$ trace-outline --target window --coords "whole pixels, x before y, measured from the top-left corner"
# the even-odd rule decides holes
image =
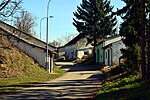
[[[83,55],[88,55],[88,51],[83,53],[85,54]]]

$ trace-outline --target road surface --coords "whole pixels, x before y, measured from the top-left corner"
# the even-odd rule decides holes
[[[11,93],[0,95],[0,100],[92,100],[92,99],[98,91],[98,88],[101,84],[101,80],[103,79],[103,75],[102,74],[97,67],[89,65],[75,64],[67,62],[57,62],[56,64],[60,66],[66,70],[67,72],[62,76],[53,80],[41,83],[35,84],[34,83],[32,87],[23,88],[23,90],[19,90],[13,93]]]

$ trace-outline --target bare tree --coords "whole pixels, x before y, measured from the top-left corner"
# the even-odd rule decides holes
[[[77,33],[71,34],[73,33],[66,33],[66,34],[57,39],[57,42],[61,43],[61,46],[66,44],[70,41],[77,36]]]
[[[54,41],[49,43],[51,45],[55,47],[57,47],[61,46],[61,43],[55,40]]]
[[[72,40],[76,35],[77,37],[77,33],[73,34],[69,33],[66,33],[66,34],[55,40],[49,43],[51,45],[57,47],[62,46],[66,44]]]
[[[22,12],[21,10],[20,16],[16,17],[14,22],[14,26],[20,30],[26,33],[33,35],[35,35],[34,28],[36,25],[35,18],[32,17],[31,13],[28,12],[23,10]]]
[[[16,13],[17,10],[21,9],[20,3],[21,5],[22,1],[23,0],[0,0],[0,18],[1,20],[5,20],[9,18],[7,17],[9,17]]]

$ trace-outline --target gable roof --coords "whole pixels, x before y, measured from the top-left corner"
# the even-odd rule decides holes
[[[84,37],[83,36],[82,34],[78,34],[78,35],[66,44],[63,46],[66,46],[74,44],[79,40]]]
[[[100,45],[101,43],[106,42],[108,41],[116,38],[116,39],[120,37],[121,38],[121,36],[119,35],[118,35],[104,39],[101,40],[96,46]],[[114,41],[115,42],[118,40]],[[120,39],[120,40],[121,40],[122,39]]]
[[[9,33],[15,33],[14,35],[17,35],[16,33],[18,32],[19,34],[24,34],[25,36],[28,36],[36,41],[40,42],[41,43],[46,45],[46,42],[45,42],[39,39],[37,37],[35,37],[30,34],[26,33],[2,21],[0,21],[0,27],[1,29],[9,31]],[[53,48],[56,49],[56,47],[53,46],[52,45],[48,44],[48,46],[52,47]],[[30,42],[32,42],[30,41]],[[13,34],[12,34],[13,35]],[[20,36],[21,37],[21,36]],[[25,39],[25,38],[24,38]],[[29,41],[29,40],[28,40]]]

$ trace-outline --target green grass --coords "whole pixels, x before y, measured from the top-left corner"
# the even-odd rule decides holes
[[[111,77],[116,79],[115,80],[111,79],[109,79],[113,81],[109,81],[105,82],[105,84],[101,87],[99,92],[96,97],[96,100],[150,100],[150,80],[146,80],[144,81],[142,80],[140,75],[130,75],[124,78],[117,78],[117,80],[115,76]],[[119,75],[116,76],[119,77]],[[120,75],[121,77],[121,74]]]
[[[60,76],[64,73],[64,71],[56,67],[54,67],[54,72],[53,74],[49,74],[44,68],[39,66],[34,60],[34,59],[30,57],[10,43],[7,39],[7,38],[0,35],[0,45],[5,48],[0,48],[0,94],[3,93],[11,92],[12,91],[23,88],[24,87],[32,85],[34,83],[46,81],[53,79]]]
[[[54,67],[54,73],[51,74],[47,72],[44,68],[42,68],[37,65],[36,66],[31,64],[30,62],[26,61],[24,63],[24,67],[23,69],[25,73],[25,75],[20,77],[4,78],[0,78],[0,94],[3,93],[11,92],[12,91],[23,88],[23,87],[31,85],[31,83],[36,83],[50,80],[54,79],[62,75],[65,71],[56,67]]]

